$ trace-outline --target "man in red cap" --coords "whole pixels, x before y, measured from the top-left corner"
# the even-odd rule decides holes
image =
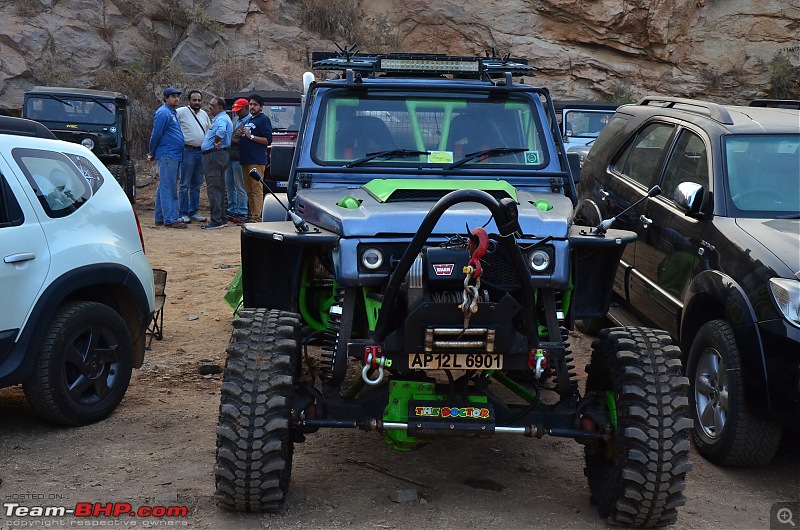
[[[234,134],[230,149],[230,161],[226,173],[227,214],[227,219],[237,224],[242,224],[246,221],[248,213],[248,203],[242,168],[239,158],[239,138],[241,134],[241,128],[246,124],[246,119],[249,115],[249,100],[240,98],[234,101],[232,108],[234,115]],[[235,133],[239,129],[239,134]]]

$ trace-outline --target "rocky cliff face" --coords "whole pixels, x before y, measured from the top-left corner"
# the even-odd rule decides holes
[[[766,95],[770,88],[770,64],[779,53],[795,67],[800,66],[800,0],[433,0],[329,0],[328,4],[351,16],[331,23],[342,33],[374,47],[465,55],[492,49],[529,59],[540,70],[532,83],[548,87],[555,98],[634,99],[652,93],[739,102]],[[19,110],[25,89],[37,83],[126,90],[135,73],[146,88],[138,97],[148,99],[145,105],[157,106],[162,85],[174,83],[220,93],[253,89],[297,89],[311,50],[334,50],[333,37],[304,29],[302,22],[314,0],[233,0],[206,3],[177,0],[0,0],[0,105]]]

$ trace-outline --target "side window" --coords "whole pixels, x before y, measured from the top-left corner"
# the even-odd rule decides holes
[[[21,208],[5,179],[4,175],[0,172],[0,228],[21,225],[24,219]]]
[[[639,183],[648,188],[655,184],[658,165],[674,129],[673,124],[655,123],[647,126],[638,132],[633,140],[617,158],[612,164],[612,169]]]
[[[25,175],[47,215],[52,218],[65,217],[78,209],[91,195],[91,190],[87,181],[73,163],[64,154],[33,149],[17,148],[12,151],[13,157]]]
[[[684,130],[677,141],[676,146],[667,164],[662,185],[662,196],[671,200],[674,198],[675,191],[681,182],[692,182],[702,185],[705,190],[709,190],[709,176],[706,146],[700,137],[689,131]]]

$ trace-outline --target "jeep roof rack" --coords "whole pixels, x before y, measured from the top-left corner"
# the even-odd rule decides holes
[[[749,106],[754,107],[780,108],[789,109],[800,110],[800,100],[791,100],[769,99],[757,99],[750,102]]]
[[[663,108],[671,108],[708,116],[713,120],[725,125],[733,125],[733,119],[727,110],[721,105],[715,103],[684,98],[680,98],[661,96],[647,96],[639,101],[638,105],[647,105],[659,106]]]
[[[0,116],[0,134],[8,134],[20,136],[34,137],[48,139],[57,139],[54,133],[49,129],[40,123],[35,121],[23,118]]]
[[[513,58],[507,55],[499,57],[451,56],[440,54],[406,53],[374,54],[363,54],[340,48],[341,52],[312,52],[312,68],[319,70],[345,71],[349,70],[373,77],[381,73],[396,76],[436,76],[451,75],[455,78],[491,79],[504,77],[509,72],[513,75],[533,74],[535,68],[527,64],[527,59]]]

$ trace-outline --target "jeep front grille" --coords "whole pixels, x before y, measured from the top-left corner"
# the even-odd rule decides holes
[[[521,285],[519,278],[515,270],[499,249],[495,249],[495,251],[488,253],[481,259],[482,265],[482,281],[492,286],[509,290],[517,288]]]

